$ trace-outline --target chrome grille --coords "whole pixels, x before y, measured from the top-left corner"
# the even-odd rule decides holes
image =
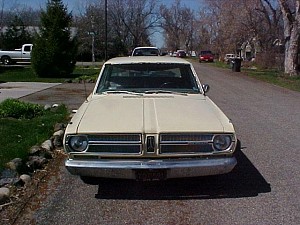
[[[211,134],[161,134],[160,139],[161,142],[184,142],[191,141],[195,142],[200,141],[211,141],[213,137],[213,135]]]
[[[160,149],[160,153],[163,154],[193,154],[206,153],[210,153],[214,151],[212,144],[213,135],[211,134],[183,134],[177,133],[179,134],[161,134],[160,137],[160,144],[159,142]]]
[[[104,134],[102,135],[88,135],[89,146],[87,150],[87,152],[94,152],[111,154],[141,154],[142,148],[142,139],[141,134]]]

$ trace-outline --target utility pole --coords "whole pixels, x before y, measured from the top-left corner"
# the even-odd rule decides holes
[[[94,19],[92,15],[91,21],[92,29],[91,33],[92,39],[92,62],[94,66],[95,63],[95,38],[94,23]]]
[[[107,57],[108,43],[108,27],[107,14],[107,10],[108,12],[107,7],[107,0],[105,0],[105,59],[103,60],[107,61]]]

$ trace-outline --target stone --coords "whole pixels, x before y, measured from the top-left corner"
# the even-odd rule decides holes
[[[64,134],[64,130],[59,130],[55,132],[54,131],[53,136],[58,136],[62,137]]]
[[[29,151],[29,155],[39,155],[43,150],[43,148],[39,146],[35,146],[37,145],[33,146],[32,146]]]
[[[4,187],[0,188],[0,204],[4,204],[8,202],[9,200],[10,194],[10,190],[8,188]]]
[[[44,106],[44,110],[50,110],[51,109],[51,105],[47,104]]]
[[[62,136],[55,135],[53,139],[53,144],[57,149],[57,147],[61,147],[63,144],[63,140]]]
[[[61,123],[56,123],[54,127],[54,132],[61,130],[64,130],[65,126],[65,124]]]
[[[1,172],[1,176],[0,177],[3,178],[14,178],[18,176],[17,172],[14,170],[9,169],[5,169]]]
[[[48,150],[42,147],[38,146],[34,146],[30,148],[29,153],[30,156],[39,156],[43,157],[47,159],[51,159],[53,158],[52,155],[51,150]]]
[[[31,170],[35,171],[35,170],[44,168],[44,167],[48,162],[49,161],[45,158],[40,156],[30,156],[28,162],[26,164]]]
[[[12,185],[13,183],[13,185],[17,183],[19,179],[20,178],[1,178],[0,181],[0,187],[3,187],[7,185]]]
[[[49,151],[53,150],[53,144],[51,140],[47,140],[41,144],[41,147]]]
[[[30,176],[26,174],[22,174],[20,177],[20,178],[25,184],[25,185],[30,183],[31,181],[31,177]]]
[[[10,161],[11,162],[6,163],[6,167],[11,170],[18,172],[22,171],[24,169],[24,165],[23,160],[19,158],[16,158]]]

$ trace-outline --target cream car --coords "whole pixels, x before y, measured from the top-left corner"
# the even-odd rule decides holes
[[[103,66],[93,92],[82,105],[67,126],[64,139],[64,148],[68,155],[65,165],[70,174],[79,175],[85,182],[90,183],[98,178],[118,178],[142,180],[162,180],[172,178],[193,177],[222,174],[230,172],[235,166],[237,162],[234,153],[237,147],[237,140],[233,124],[205,93],[209,90],[207,85],[202,86],[192,64],[180,58],[142,56],[115,58],[107,61]]]

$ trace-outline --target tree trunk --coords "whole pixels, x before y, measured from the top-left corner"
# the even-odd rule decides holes
[[[300,0],[296,0],[295,3],[295,7],[292,9],[290,9],[288,4],[287,4],[286,0],[279,0],[280,7],[283,15],[284,28],[285,48],[285,55],[284,68],[285,66],[284,72],[290,76],[293,77],[298,76],[298,54],[299,44],[300,24],[300,16],[299,12],[300,8]]]
[[[285,59],[284,63],[285,73],[292,77],[297,76],[298,76],[299,71],[298,70],[298,59],[299,39],[299,32],[297,29],[299,28],[292,28],[290,34],[290,38],[288,41],[286,37],[285,48]]]

